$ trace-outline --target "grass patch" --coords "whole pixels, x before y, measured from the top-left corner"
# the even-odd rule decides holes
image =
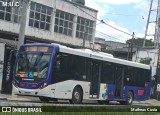
[[[153,112],[149,113],[151,112],[146,113],[148,112],[45,112],[41,113],[0,113],[0,115],[160,115],[160,114],[156,113],[151,113]]]

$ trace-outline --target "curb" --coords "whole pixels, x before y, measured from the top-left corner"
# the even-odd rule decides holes
[[[0,97],[0,100],[9,100],[6,98]]]
[[[28,102],[32,101],[32,100],[21,98],[7,98],[7,100],[14,101],[28,101]]]

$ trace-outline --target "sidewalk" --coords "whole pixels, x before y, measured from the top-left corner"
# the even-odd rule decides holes
[[[13,101],[17,100],[22,101],[29,101],[27,102],[33,101],[31,102],[39,101],[39,98],[37,97],[21,96],[9,94],[0,94],[0,100],[9,100]]]
[[[150,100],[140,101],[134,101],[133,103],[137,105],[138,105],[141,104],[139,105],[150,106],[160,106],[160,101],[159,101],[155,99],[148,99]]]

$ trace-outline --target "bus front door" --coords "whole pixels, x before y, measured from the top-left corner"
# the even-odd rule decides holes
[[[89,80],[91,80],[90,91],[90,98],[98,98],[99,97],[98,93],[99,95],[100,83],[100,74],[101,64],[100,63],[96,61],[92,61],[91,64],[91,72],[90,70],[91,74],[90,72],[91,79]]]
[[[121,99],[122,98],[123,88],[123,73],[124,75],[123,69],[124,71],[123,67],[119,66],[116,67],[115,76],[115,98],[120,98]]]

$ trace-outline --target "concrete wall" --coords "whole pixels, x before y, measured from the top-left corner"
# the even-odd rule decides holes
[[[153,77],[156,73],[157,66],[158,56],[158,49],[153,49],[147,50],[146,48],[144,52],[144,50],[139,50],[137,54],[137,52],[133,54],[132,61],[136,62],[140,62],[141,58],[151,58],[152,60],[150,63],[150,64],[152,68],[152,75]]]

